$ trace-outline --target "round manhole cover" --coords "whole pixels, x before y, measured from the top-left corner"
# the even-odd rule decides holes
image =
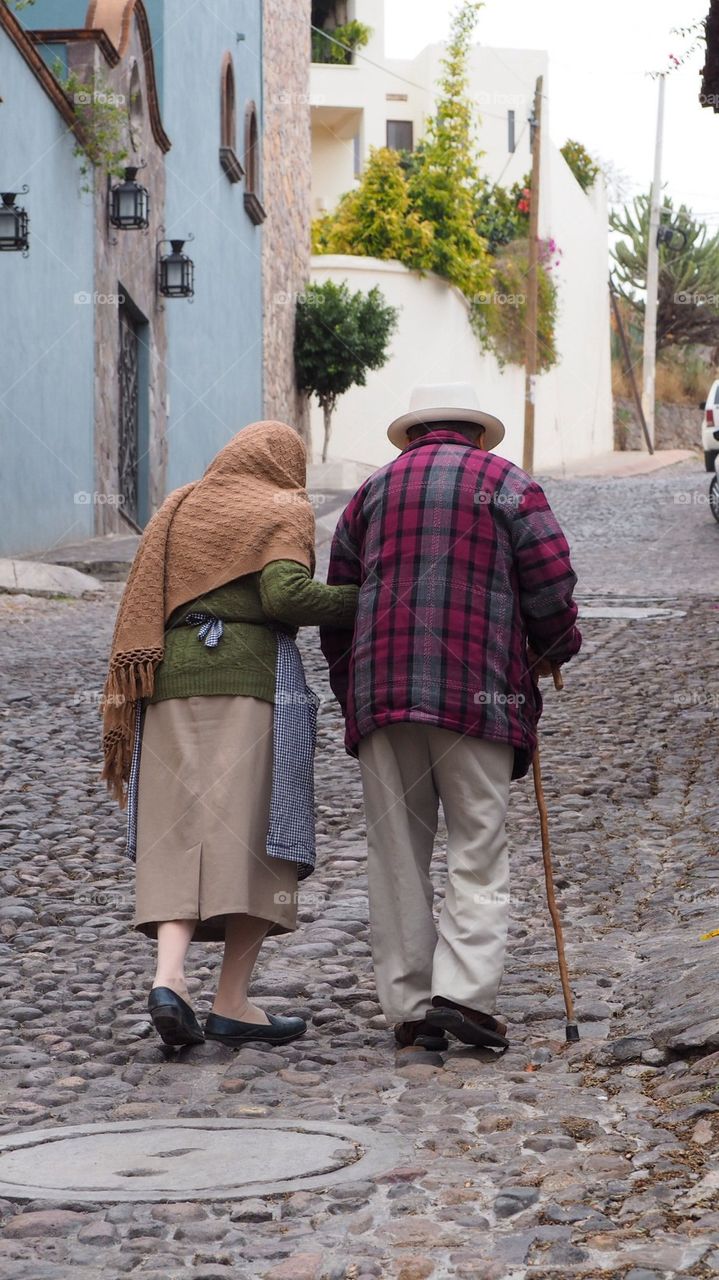
[[[230,1199],[326,1186],[370,1176],[392,1166],[405,1154],[403,1141],[395,1134],[378,1132],[339,1123],[304,1123],[274,1120],[160,1120],[123,1122],[27,1131],[0,1140],[0,1198],[94,1201],[149,1201]]]

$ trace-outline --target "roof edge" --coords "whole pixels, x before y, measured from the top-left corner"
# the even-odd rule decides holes
[[[38,52],[33,41],[22,24],[4,3],[0,3],[0,29],[5,32],[70,129],[82,142],[84,134],[81,125],[76,116],[73,105],[60,84]]]
[[[163,126],[158,93],[153,52],[153,43],[149,21],[143,0],[89,0],[85,26],[88,31],[101,31],[116,52],[118,60],[123,58],[129,45],[131,25],[133,17],[137,23],[146,76],[149,118],[153,137],[163,154],[170,150],[172,144]],[[114,19],[111,35],[102,23],[107,23],[110,17]]]
[[[109,66],[116,66],[120,60],[120,55],[103,29],[71,28],[49,28],[47,29],[27,29],[26,34],[35,44],[66,43],[86,42],[91,41],[97,44]]]

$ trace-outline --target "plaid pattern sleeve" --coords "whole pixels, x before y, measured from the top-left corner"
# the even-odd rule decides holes
[[[566,541],[540,487],[511,462],[473,446],[455,430],[437,430],[411,443],[397,459],[375,472],[358,491],[341,517],[332,547],[329,582],[359,584],[358,607],[350,652],[347,634],[323,628],[322,647],[329,664],[331,684],[345,714],[347,750],[355,755],[360,740],[378,728],[404,721],[417,721],[513,746],[515,754],[514,777],[526,774],[535,744],[542,699],[528,665],[527,644],[561,662],[572,656],[581,644],[572,595],[575,581]]]
[[[511,528],[513,552],[519,587],[520,610],[526,627],[529,644],[538,657],[545,657],[556,663],[566,662],[580,649],[581,637],[575,625],[578,611],[572,596],[577,579],[571,565],[568,544],[541,487],[532,480],[524,489],[514,511]]]

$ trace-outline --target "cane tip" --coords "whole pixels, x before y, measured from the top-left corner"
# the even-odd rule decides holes
[[[580,1038],[577,1023],[567,1023],[565,1032],[567,1042],[578,1042]]]

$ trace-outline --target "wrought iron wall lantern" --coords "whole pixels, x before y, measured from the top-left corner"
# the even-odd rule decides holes
[[[26,258],[29,253],[29,220],[27,212],[15,203],[18,192],[3,192],[0,197],[0,251],[20,251]],[[19,194],[25,194],[30,190],[26,184]]]
[[[145,165],[135,167],[126,167],[124,180],[111,188],[110,193],[109,220],[111,225],[119,229],[128,230],[132,229],[143,230],[149,228],[149,194],[146,188],[136,181],[138,169]]]
[[[183,252],[185,244],[195,238],[192,234],[186,240],[176,239],[161,239],[157,245],[157,290],[160,295],[170,298],[192,298],[194,294],[194,263],[190,257]],[[171,253],[162,254],[163,245],[171,246]]]

